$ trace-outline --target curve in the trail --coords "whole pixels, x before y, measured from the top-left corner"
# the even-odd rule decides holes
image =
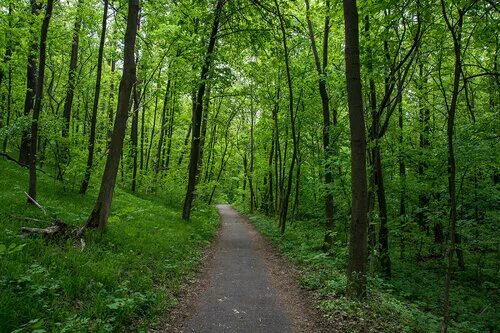
[[[219,239],[215,249],[208,278],[208,287],[199,296],[193,317],[189,319],[183,332],[267,332],[293,332],[292,319],[282,308],[277,291],[273,288],[264,263],[255,250],[251,236],[244,224],[244,218],[229,205],[219,205],[218,208],[222,224]]]

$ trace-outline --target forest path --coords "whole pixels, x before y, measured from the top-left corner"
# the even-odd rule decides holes
[[[318,315],[310,306],[305,296],[292,277],[295,273],[289,264],[271,248],[249,222],[247,218],[241,215],[229,205],[217,205],[222,223],[218,238],[205,265],[199,285],[194,287],[192,298],[192,309],[187,311],[187,319],[180,331],[187,332],[321,332],[316,323]]]

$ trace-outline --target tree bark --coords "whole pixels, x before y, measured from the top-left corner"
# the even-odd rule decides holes
[[[293,182],[293,173],[296,161],[297,153],[297,142],[295,126],[294,98],[291,74],[289,54],[285,25],[285,22],[278,3],[277,0],[274,0],[281,31],[285,66],[288,90],[288,105],[293,145],[291,162],[288,174],[287,185],[282,187],[282,193],[279,212],[279,226],[281,234],[285,233],[289,201]]]
[[[116,61],[117,60],[113,59],[110,61],[111,69],[110,84],[110,88],[108,100],[108,131],[107,135],[108,141],[108,145],[111,140],[113,123],[114,117],[113,112],[114,114],[114,109],[113,104],[115,87],[114,82],[114,76],[116,68]]]
[[[447,110],[447,143],[448,177],[449,207],[450,245],[447,253],[448,265],[446,273],[443,301],[443,319],[441,327],[441,333],[447,333],[450,317],[450,297],[451,282],[453,271],[453,254],[456,250],[457,240],[456,220],[457,216],[456,189],[456,165],[454,149],[454,124],[460,88],[461,64],[461,42],[463,19],[465,13],[464,9],[458,8],[458,18],[455,24],[450,23],[444,0],[441,0],[442,13],[447,27],[451,34],[453,40],[454,60],[453,87],[450,104]]]
[[[420,99],[419,117],[420,127],[421,125],[419,136],[420,159],[419,159],[417,171],[418,176],[422,179],[425,175],[427,168],[427,163],[426,159],[430,143],[429,137],[430,135],[430,111],[428,107],[424,106],[424,99],[422,95]],[[418,194],[418,204],[419,210],[416,215],[418,223],[422,231],[428,231],[427,206],[429,202],[429,197],[425,190],[424,192]],[[423,72],[423,63],[419,62],[419,79],[422,81],[419,86],[420,94],[424,94],[423,86],[426,82],[426,77]]]
[[[37,40],[33,34],[28,56],[26,83],[26,92],[24,106],[24,116],[29,116],[32,111],[33,113],[35,93],[37,80],[36,74],[37,70],[37,59],[38,45]],[[20,148],[19,161],[22,164],[29,165],[29,156],[30,152],[29,143],[30,129],[23,129]],[[32,30],[41,7],[37,0],[31,0],[31,15],[32,17],[31,28]]]
[[[360,72],[358,16],[356,0],[343,0],[345,35],[345,53],[347,88],[350,126],[351,156],[351,171],[352,193],[351,223],[348,266],[348,293],[351,297],[360,298],[366,298],[367,237],[367,194],[366,171],[366,143]]]
[[[159,91],[159,84],[156,89],[155,96],[155,103],[153,117],[153,124],[151,129],[151,133],[149,139],[149,144],[147,152],[145,169],[148,170],[149,168],[149,164],[153,143],[154,138],[156,129],[157,113],[158,109]],[[161,67],[158,73],[158,82],[161,76]]]
[[[68,137],[69,133],[72,107],[74,97],[74,93],[76,84],[76,71],[78,64],[79,39],[79,35],[81,27],[82,17],[80,11],[82,6],[84,2],[83,0],[79,0],[77,7],[77,16],[74,25],[69,69],[67,89],[66,92],[66,97],[63,112],[64,121],[65,121],[62,133],[62,137]]]
[[[330,141],[330,129],[331,125],[330,114],[329,97],[327,89],[327,74],[326,69],[328,65],[328,43],[330,24],[330,18],[329,14],[330,4],[329,0],[325,2],[327,13],[325,16],[323,38],[323,64],[321,64],[319,54],[317,48],[312,24],[309,13],[310,9],[309,0],[305,0],[306,8],[306,17],[309,33],[311,48],[314,56],[318,79],[319,91],[322,103],[323,125],[323,132],[324,168],[325,199],[324,203],[325,209],[325,234],[323,247],[326,252],[332,247],[333,241],[332,232],[335,227],[334,216],[334,205],[332,189],[333,181],[333,174],[332,176],[333,167],[332,163],[333,151]]]
[[[53,0],[47,0],[46,9],[41,29],[39,51],[39,66],[36,85],[34,106],[32,115],[31,130],[29,142],[29,178],[28,203],[35,204],[37,193],[37,176],[36,172],[37,154],[38,132],[38,123],[42,107],[44,81],[46,62],[46,46],[49,25],[53,9]]]
[[[139,96],[137,89],[137,81],[133,88],[133,107],[131,127],[131,144],[132,166],[132,183],[131,187],[132,193],[136,191],[137,180],[138,154],[138,125],[140,105]]]
[[[404,120],[402,100],[402,95],[399,95],[398,101],[399,113],[399,117],[398,121],[399,127],[399,152],[398,157],[399,171],[399,175],[401,183],[400,196],[400,207],[399,211],[400,223],[400,256],[401,260],[404,256],[405,248],[405,243],[406,223],[407,219],[406,212],[406,168],[404,148]]]
[[[163,144],[165,140],[165,136],[167,121],[167,116],[168,104],[170,93],[171,81],[170,76],[167,82],[167,85],[163,102],[162,116],[161,117],[160,134],[156,154],[154,171],[156,175],[159,173],[161,165],[161,155]]]
[[[12,37],[9,35],[7,47],[5,52],[4,63],[8,63],[7,76],[8,74],[7,85],[7,99],[5,113],[5,121],[4,125],[9,127],[11,116],[12,94],[12,75],[13,69],[11,59],[12,61]],[[12,27],[12,3],[10,0],[9,4],[8,15],[9,15],[8,22],[9,29],[13,28]],[[8,136],[6,136],[3,143],[2,148],[2,152],[5,154],[7,151],[8,140]],[[2,73],[2,82],[4,74]]]
[[[85,194],[88,188],[90,180],[92,168],[94,163],[94,155],[96,136],[97,114],[99,102],[101,83],[103,58],[104,54],[104,47],[106,36],[108,4],[108,0],[104,0],[104,4],[101,33],[100,40],[97,63],[97,74],[94,95],[91,123],[91,129],[88,144],[88,154],[85,175],[81,185],[80,192],[81,194]]]
[[[211,65],[222,13],[226,0],[218,0],[217,3],[214,14],[214,20],[207,50],[201,72],[200,78],[200,82],[197,93],[195,107],[193,108],[192,123],[192,137],[190,159],[188,180],[188,184],[184,202],[182,217],[185,220],[189,220],[190,215],[195,192],[195,187],[198,174],[198,168],[200,153],[200,140],[201,124],[203,112],[203,100],[206,87],[206,83]]]
[[[104,230],[106,227],[110,210],[120,159],[120,154],[122,150],[125,133],[132,88],[136,80],[135,50],[135,44],[137,29],[139,6],[139,0],[128,0],[128,7],[127,24],[124,41],[124,53],[123,72],[120,84],[117,111],[108,156],[101,183],[100,191],[94,208],[86,224],[90,228],[97,228]]]

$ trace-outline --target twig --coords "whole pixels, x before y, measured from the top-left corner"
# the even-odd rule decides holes
[[[43,211],[45,215],[47,214],[45,209],[33,198],[32,198],[28,193],[24,192],[25,194],[32,203],[36,205],[39,209]]]

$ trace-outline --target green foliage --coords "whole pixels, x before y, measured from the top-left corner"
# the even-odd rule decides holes
[[[0,199],[4,206],[0,213],[0,331],[5,332],[118,332],[125,328],[133,330],[145,329],[168,318],[168,310],[176,305],[180,289],[193,275],[201,260],[201,249],[209,243],[218,225],[218,219],[213,208],[200,208],[189,223],[181,221],[179,211],[166,207],[156,199],[147,197],[140,198],[117,188],[109,228],[105,234],[90,231],[85,235],[87,246],[82,253],[71,242],[47,242],[40,238],[22,239],[18,235],[20,226],[45,227],[44,222],[24,221],[22,217],[35,217],[42,220],[48,218],[36,208],[26,205],[23,191],[28,172],[11,162],[0,160]],[[39,201],[51,216],[55,216],[70,224],[83,224],[94,199],[94,192],[85,197],[64,188],[46,176],[40,178],[40,190]]]
[[[393,260],[394,276],[389,280],[384,280],[373,273],[369,279],[369,296],[366,302],[351,300],[345,296],[346,278],[347,249],[340,241],[327,253],[322,251],[320,241],[323,235],[323,225],[313,221],[295,221],[284,236],[280,234],[275,220],[261,215],[253,215],[251,218],[256,227],[264,234],[269,241],[301,268],[300,281],[302,288],[314,291],[318,296],[318,305],[332,324],[346,332],[435,332],[439,330],[440,324],[442,288],[445,266],[443,261],[417,264],[408,260]],[[452,317],[454,321],[450,328],[450,332],[484,332],[494,330],[499,320],[496,283],[486,281],[482,287],[474,284],[474,277],[465,272],[457,272],[452,299],[454,306]]]

